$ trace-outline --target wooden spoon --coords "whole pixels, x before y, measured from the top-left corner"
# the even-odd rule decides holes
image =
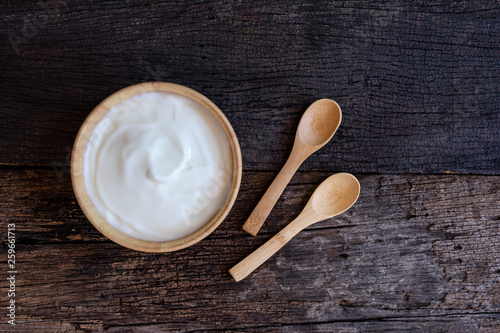
[[[322,99],[311,104],[302,117],[299,123],[292,152],[282,169],[259,202],[248,219],[243,226],[244,230],[255,236],[258,232],[286,186],[299,167],[306,158],[329,142],[339,126],[341,121],[342,115],[340,107],[335,101],[328,99]]]
[[[321,183],[314,192],[303,210],[299,216],[272,238],[255,251],[228,271],[236,281],[240,281],[253,271],[280,249],[299,232],[305,228],[315,223],[332,217],[342,213],[348,209],[355,203],[358,198],[360,190],[360,185],[357,179],[352,175],[348,173],[339,173],[331,176]]]

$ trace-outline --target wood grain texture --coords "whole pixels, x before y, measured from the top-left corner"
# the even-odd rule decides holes
[[[299,324],[262,326],[249,326],[237,328],[229,328],[209,330],[201,329],[187,329],[184,323],[141,323],[134,325],[115,325],[103,324],[96,321],[87,323],[78,322],[44,321],[45,328],[40,329],[41,322],[30,322],[23,324],[24,332],[76,333],[95,332],[104,332],[117,333],[128,332],[148,333],[155,332],[184,332],[188,333],[215,332],[245,332],[268,333],[301,333],[305,332],[324,333],[357,333],[361,332],[380,333],[423,332],[435,333],[450,332],[458,332],[469,333],[473,332],[492,333],[497,333],[497,323],[500,318],[498,314],[482,314],[478,315],[454,315],[400,318],[381,318],[361,320],[354,322],[348,320],[344,321],[315,324],[311,323]]]
[[[344,111],[344,120],[333,141],[303,165],[302,171],[401,173],[405,172],[432,173],[453,172],[497,175],[500,171],[500,46],[500,9],[497,1],[416,2],[340,1],[323,2],[255,1],[209,1],[165,2],[150,4],[135,0],[123,2],[99,1],[80,3],[57,1],[48,9],[37,3],[9,0],[0,5],[0,27],[2,34],[0,55],[0,165],[48,166],[64,162],[81,122],[99,102],[120,88],[143,81],[158,80],[169,81],[189,86],[209,97],[223,110],[234,126],[242,148],[245,170],[280,170],[290,151],[298,121],[305,108],[316,99],[325,97],[337,100]]]
[[[244,172],[240,195],[227,220],[210,236],[197,245],[175,253],[150,254],[131,251],[103,239],[84,217],[75,203],[69,180],[60,182],[50,170],[0,170],[0,208],[2,224],[15,221],[18,230],[18,276],[19,328],[50,332],[63,331],[92,332],[102,330],[113,332],[196,331],[216,330],[259,332],[397,332],[406,327],[409,331],[447,332],[463,328],[463,332],[497,332],[500,328],[500,247],[499,238],[500,208],[499,204],[500,176],[358,175],[362,189],[358,202],[346,213],[306,229],[252,275],[239,283],[234,283],[227,270],[263,243],[298,214],[313,191],[329,174],[300,172],[294,177],[270,216],[273,223],[266,223],[258,237],[251,237],[240,228],[246,216],[276,174],[271,172]],[[0,329],[8,329],[2,322]]]
[[[144,1],[4,1],[0,7],[0,245],[5,248],[6,223],[16,223],[18,251],[17,324],[14,328],[0,320],[0,331],[37,332],[420,332],[500,332],[500,8],[497,1],[284,1],[161,1],[150,4]],[[219,106],[231,122],[240,141],[244,170],[241,192],[229,216],[213,234],[195,246],[170,254],[150,254],[131,251],[107,240],[86,220],[74,197],[69,177],[70,149],[82,121],[99,102],[121,88],[144,81],[166,81],[182,84],[201,92]],[[237,285],[226,271],[261,245],[300,213],[313,190],[333,172],[356,172],[362,189],[358,203],[348,212],[304,230],[256,272]],[[341,106],[344,120],[331,142],[305,161],[284,192],[257,238],[240,229],[290,153],[300,116],[318,98],[333,98]],[[5,290],[7,281],[0,275],[0,287]],[[5,268],[6,255],[0,261]]]

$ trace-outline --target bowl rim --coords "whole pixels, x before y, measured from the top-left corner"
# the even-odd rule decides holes
[[[223,221],[233,206],[239,191],[242,175],[242,157],[239,142],[232,126],[221,110],[210,100],[199,92],[185,86],[168,82],[145,82],[123,88],[109,96],[96,106],[83,122],[76,136],[71,156],[71,181],[76,198],[84,214],[96,229],[109,239],[118,244],[133,250],[145,252],[168,252],[180,250],[195,244],[211,234]],[[92,202],[85,184],[83,172],[83,160],[84,152],[90,136],[96,125],[105,113],[116,105],[134,96],[149,92],[164,92],[177,94],[189,98],[206,108],[217,120],[224,130],[230,143],[233,166],[230,193],[222,208],[212,219],[194,233],[175,240],[158,242],[142,240],[126,235],[107,222],[99,213]]]

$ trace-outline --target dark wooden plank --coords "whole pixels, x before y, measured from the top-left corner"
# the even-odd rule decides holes
[[[121,330],[155,331],[244,329],[275,332],[300,331],[323,332],[351,327],[367,332],[399,329],[403,327],[429,329],[441,319],[444,323],[436,326],[436,332],[449,331],[461,324],[472,332],[499,330],[500,277],[500,207],[499,202],[500,176],[479,176],[359,175],[362,190],[359,202],[347,213],[304,231],[248,278],[234,284],[227,270],[265,241],[299,212],[316,186],[328,175],[324,173],[300,173],[294,177],[260,236],[253,237],[240,230],[244,220],[275,174],[270,172],[245,172],[241,193],[228,219],[210,236],[197,245],[179,252],[162,254],[147,254],[128,250],[105,240],[92,228],[79,211],[67,180],[62,182],[45,170],[1,170],[0,184],[1,240],[5,239],[5,223],[16,223],[18,230],[18,274],[16,299],[19,305],[19,328],[26,321],[31,328],[54,327],[59,330],[94,331],[103,328],[115,333]]]
[[[211,330],[199,329],[190,329],[191,324],[173,323],[142,323],[133,325],[109,325],[97,322],[85,322],[53,321],[46,320],[22,323],[23,332],[47,332],[51,333],[88,332],[107,332],[111,333],[124,332],[198,332],[244,332],[267,333],[305,333],[309,332],[322,333],[338,332],[343,333],[357,333],[361,332],[380,333],[422,332],[433,333],[453,332],[470,333],[474,332],[489,333],[498,333],[499,314],[483,314],[479,315],[460,315],[417,317],[386,318],[370,319],[355,321],[334,322],[317,324],[299,324],[264,326],[249,326],[237,328],[223,328]]]
[[[417,249],[406,264],[401,258],[382,265],[378,259],[371,263],[366,255],[347,260],[338,257],[342,245],[314,243],[315,236],[336,238],[334,232],[309,231],[293,243],[296,251],[285,250],[250,278],[240,283],[233,283],[226,271],[234,262],[234,242],[213,242],[195,250],[173,255],[148,255],[116,248],[110,244],[25,246],[20,250],[16,299],[18,306],[18,324],[21,329],[24,321],[37,321],[43,327],[45,321],[59,321],[65,323],[99,323],[111,326],[142,325],[152,323],[163,324],[163,328],[198,330],[320,323],[326,322],[400,319],[404,323],[406,317],[459,315],[473,322],[473,314],[498,314],[491,317],[493,328],[500,329],[498,310],[498,281],[495,273],[480,276],[473,272],[464,280],[464,276],[448,276],[443,270],[455,264],[449,263],[435,264]],[[461,270],[469,264],[489,265],[488,261],[467,259],[468,264],[458,265]],[[299,242],[311,241],[317,248],[305,249]],[[311,257],[326,268],[310,265]]]
[[[48,10],[32,2],[3,1],[0,11],[2,37],[0,55],[0,165],[50,165],[64,162],[80,124],[93,107],[109,94],[125,86],[142,81],[163,80],[187,85],[205,94],[221,107],[234,126],[242,146],[244,165],[247,170],[279,170],[288,155],[300,114],[316,98],[329,97],[338,100],[344,111],[343,123],[333,141],[305,163],[302,170],[398,173],[406,172],[435,173],[449,172],[499,174],[500,170],[500,46],[500,9],[497,1],[446,2],[393,2],[361,1],[302,3],[254,1],[221,3],[216,1],[165,2],[152,4],[131,0],[124,3],[101,1],[81,3],[63,2]],[[17,37],[26,38],[18,46],[18,55],[8,40]],[[38,27],[31,26],[38,18]]]

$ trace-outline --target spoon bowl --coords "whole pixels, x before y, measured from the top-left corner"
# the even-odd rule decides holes
[[[240,281],[257,268],[281,248],[300,231],[309,226],[315,223],[337,215],[343,213],[348,209],[357,201],[360,191],[360,185],[357,179],[353,175],[346,173],[340,173],[331,176],[321,183],[314,192],[303,210],[298,217],[272,238],[255,251],[229,270],[235,281]]]
[[[312,104],[306,111],[299,122],[298,131],[298,137],[303,143],[309,146],[322,146],[330,140],[340,125],[342,113],[339,106],[335,101],[328,99],[320,99]]]
[[[357,200],[360,190],[360,185],[358,180],[353,175],[346,173],[340,173],[331,176],[321,183],[312,195],[311,200],[312,208],[316,213],[325,217],[325,219],[340,214],[350,208]]]

